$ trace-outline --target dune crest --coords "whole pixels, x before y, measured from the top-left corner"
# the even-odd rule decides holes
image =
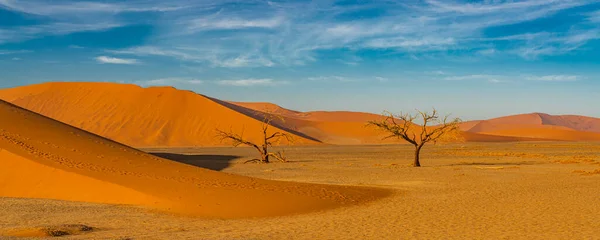
[[[200,168],[159,158],[13,105],[0,100],[0,174],[0,196],[12,197],[45,198],[64,200],[118,204],[139,205],[163,211],[195,216],[225,218],[268,217],[307,212],[352,205],[374,200],[389,193],[379,189],[272,181],[228,174]]]

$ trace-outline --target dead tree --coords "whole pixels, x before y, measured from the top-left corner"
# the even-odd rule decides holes
[[[402,139],[415,146],[414,167],[420,167],[420,152],[424,145],[430,142],[436,142],[444,137],[453,136],[457,136],[459,128],[460,119],[456,118],[450,121],[448,120],[449,116],[445,116],[442,120],[439,117],[437,112],[434,108],[431,113],[418,111],[418,113],[414,115],[403,113],[396,115],[389,112],[384,112],[385,120],[379,120],[369,121],[368,125],[374,126],[390,134],[383,139],[395,138]],[[423,119],[423,125],[420,126],[414,122],[418,119]]]
[[[249,140],[243,136],[243,130],[239,135],[231,130],[227,132],[219,129],[216,129],[218,137],[223,141],[230,140],[234,147],[242,145],[253,147],[259,152],[261,158],[257,158],[246,161],[245,163],[251,162],[262,163],[270,163],[270,156],[282,162],[287,162],[287,159],[282,151],[272,152],[269,151],[269,147],[274,146],[272,145],[278,143],[284,138],[288,143],[293,142],[293,137],[288,133],[277,131],[273,132],[269,131],[272,121],[276,118],[280,118],[273,114],[265,113],[262,123],[262,133],[260,142],[254,142]]]

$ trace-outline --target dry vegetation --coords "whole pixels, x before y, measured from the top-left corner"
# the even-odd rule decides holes
[[[389,112],[384,112],[385,119],[369,121],[368,125],[373,126],[389,134],[384,139],[395,138],[399,140],[403,140],[411,144],[415,147],[413,167],[420,167],[420,153],[425,144],[432,142],[434,143],[445,138],[458,135],[460,119],[449,120],[447,116],[442,119],[439,116],[437,111],[433,109],[432,113],[419,111],[417,115],[402,113],[395,115]],[[415,121],[423,121],[420,127]]]
[[[206,162],[222,161],[224,172],[276,180],[379,187],[394,190],[395,195],[363,205],[285,217],[228,220],[190,218],[164,215],[136,208],[45,200],[11,199],[0,199],[0,209],[4,210],[0,223],[0,230],[73,223],[79,223],[103,229],[82,235],[72,235],[69,239],[288,239],[292,236],[296,239],[536,239],[596,239],[600,234],[600,201],[597,194],[600,190],[600,171],[597,164],[600,159],[600,143],[540,143],[513,143],[459,144],[433,145],[422,156],[433,160],[425,166],[417,169],[412,167],[413,147],[409,145],[301,147],[288,147],[287,152],[293,160],[285,164],[242,164],[256,154],[253,148],[146,149],[151,152],[165,151],[193,157],[227,154],[238,158],[217,160],[200,160],[194,163],[200,167]],[[573,161],[565,165],[556,160]]]
[[[231,130],[227,132],[216,128],[217,136],[220,138],[221,142],[230,141],[234,147],[241,146],[248,146],[257,150],[261,158],[254,158],[245,162],[270,163],[270,157],[274,158],[282,162],[287,162],[287,160],[284,151],[280,151],[272,152],[268,149],[275,144],[279,144],[284,138],[288,144],[289,143],[293,142],[293,136],[285,132],[279,131],[273,131],[269,129],[273,129],[272,122],[277,119],[284,121],[281,117],[268,113],[263,113],[261,138],[260,141],[254,141],[250,140],[244,136],[244,132],[237,133]]]

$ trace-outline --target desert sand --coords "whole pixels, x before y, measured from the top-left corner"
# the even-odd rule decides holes
[[[243,133],[248,139],[258,140],[263,113],[268,112],[280,116],[283,121],[275,121],[273,130],[287,132],[294,136],[294,145],[313,145],[332,144],[336,145],[387,144],[397,143],[395,139],[382,140],[385,134],[373,128],[365,126],[367,121],[381,119],[380,115],[368,113],[341,111],[324,111],[302,112],[287,109],[271,103],[249,103],[224,101],[189,91],[179,90],[172,87],[154,87],[144,88],[129,84],[80,82],[51,82],[0,90],[0,98],[27,109],[110,139],[135,147],[186,147],[217,146],[228,145],[216,137],[215,129],[230,130]],[[556,116],[539,113],[531,113],[462,123],[463,136],[467,142],[501,142],[538,140],[581,141],[600,141],[600,119],[582,116],[566,115]]]
[[[254,156],[253,150],[248,148],[209,148],[143,149],[149,152],[163,152],[163,155],[191,165],[219,169],[223,172],[267,179],[311,183],[368,186],[388,189],[394,193],[385,198],[354,206],[289,216],[248,219],[211,219],[184,217],[157,213],[134,207],[38,199],[0,198],[0,206],[5,212],[0,221],[0,231],[38,231],[49,226],[80,224],[93,227],[94,231],[66,237],[64,239],[291,239],[356,239],[596,239],[600,234],[600,201],[598,197],[600,174],[593,174],[593,170],[600,169],[600,145],[596,143],[573,143],[523,142],[519,143],[470,143],[427,146],[423,153],[423,167],[416,169],[409,166],[412,159],[412,147],[405,145],[301,147],[288,148],[290,163],[256,164],[242,164],[243,161]],[[279,203],[274,199],[271,204]]]
[[[276,216],[306,212],[351,205],[370,201],[388,195],[387,191],[368,188],[306,184],[264,180],[223,173],[187,165],[160,158],[92,134],[5,102],[0,101],[0,175],[0,197],[42,198],[88,202],[137,205],[172,213],[204,217],[235,218]]]
[[[423,168],[411,168],[414,148],[396,139],[380,140],[386,134],[365,126],[367,120],[382,119],[379,115],[354,112],[299,112],[268,103],[249,103],[229,102],[170,87],[143,88],[135,85],[107,83],[46,83],[0,90],[0,114],[0,238],[61,236],[68,239],[290,239],[383,239],[593,239],[600,236],[600,201],[598,197],[600,174],[600,119],[573,115],[522,114],[487,120],[464,122],[461,128],[465,142],[426,146],[422,158]],[[256,156],[255,149],[223,147],[213,132],[217,128],[241,132],[250,140],[261,139],[262,115],[266,111],[282,117],[268,130],[292,134],[296,141],[290,146],[276,145],[275,150],[285,148],[290,163],[243,164]]]

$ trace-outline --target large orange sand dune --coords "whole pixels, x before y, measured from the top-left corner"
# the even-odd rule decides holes
[[[227,144],[216,137],[215,129],[232,130],[236,132],[244,132],[244,136],[251,140],[258,140],[261,135],[261,121],[226,107],[205,96],[188,91],[184,91],[169,87],[156,87],[144,88],[134,85],[126,84],[104,83],[53,82],[8,89],[0,90],[0,98],[24,108],[119,142],[136,147],[183,146],[210,146]],[[313,144],[318,143],[303,136],[295,135],[295,144]],[[273,132],[280,129],[272,128]]]
[[[155,209],[194,216],[228,218],[272,216],[298,213],[350,205],[372,200],[387,194],[380,189],[295,183],[265,180],[217,172],[179,163],[156,157],[10,104],[0,100],[0,196],[7,197],[34,198],[43,198],[102,203],[143,205]]]

